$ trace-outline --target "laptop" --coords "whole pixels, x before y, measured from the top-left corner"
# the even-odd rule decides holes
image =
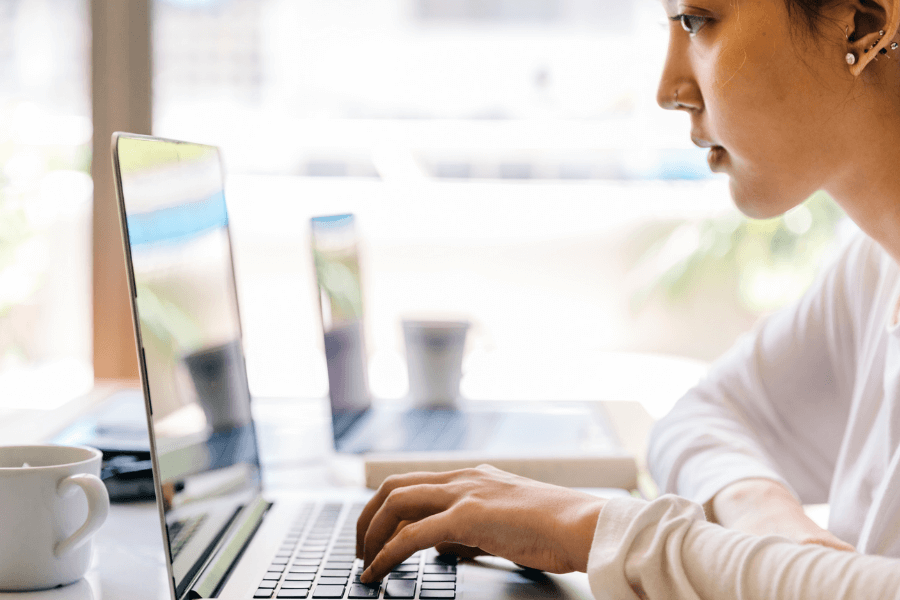
[[[368,385],[364,306],[356,222],[354,214],[314,216],[310,221],[310,241],[317,287],[329,383],[329,392],[335,449],[340,452],[381,454],[376,459],[387,465],[387,455],[401,453],[400,462],[404,462],[409,453],[452,453],[441,457],[443,461],[464,455],[477,464],[489,458],[526,456],[548,458],[565,458],[590,454],[609,457],[622,454],[621,446],[600,403],[580,402],[545,402],[515,403],[460,400],[456,407],[431,409],[410,407],[403,403],[373,403]],[[425,454],[418,461],[429,458]]]
[[[355,521],[369,495],[365,490],[311,490],[274,496],[265,493],[241,342],[241,332],[219,153],[215,147],[121,133],[113,135],[113,161],[146,415],[148,423],[156,500],[161,520],[172,600],[199,598],[247,599],[252,598],[458,598],[462,600],[497,598],[592,598],[585,574],[549,575],[520,568],[495,557],[460,563],[425,549],[397,566],[383,582],[369,587],[358,582],[362,564],[355,557]]]

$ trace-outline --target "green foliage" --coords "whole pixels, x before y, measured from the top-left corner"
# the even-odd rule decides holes
[[[766,220],[747,219],[735,211],[723,216],[698,222],[671,222],[649,246],[634,269],[642,273],[641,284],[632,300],[634,308],[639,309],[651,298],[660,294],[671,304],[687,303],[702,291],[712,288],[732,290],[744,308],[755,313],[771,310],[798,297],[814,279],[824,256],[833,246],[837,226],[844,214],[827,194],[818,191],[804,203],[780,217]]]

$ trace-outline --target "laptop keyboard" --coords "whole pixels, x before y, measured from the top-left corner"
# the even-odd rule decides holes
[[[352,505],[342,526],[338,529],[342,508],[342,504],[324,504],[316,514],[313,505],[304,506],[278,549],[253,598],[278,599],[400,599],[456,598],[456,560],[438,556],[434,550],[419,552],[394,568],[385,581],[368,585],[360,583],[359,577],[362,572],[362,561],[355,558],[356,538],[356,521],[363,508],[362,504]]]

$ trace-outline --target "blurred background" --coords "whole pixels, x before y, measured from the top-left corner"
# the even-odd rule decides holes
[[[117,129],[220,145],[223,151],[251,391],[258,395],[317,397],[328,392],[309,238],[309,216],[349,212],[357,216],[372,393],[396,399],[407,393],[400,318],[406,316],[464,317],[472,321],[461,389],[471,398],[629,398],[659,379],[685,387],[762,315],[799,296],[852,227],[832,201],[821,193],[776,221],[747,221],[732,207],[725,180],[708,172],[704,152],[690,145],[688,117],[659,110],[654,96],[666,49],[668,24],[657,0],[133,0],[0,0],[0,406],[50,409],[89,389],[95,379],[137,377],[110,167],[109,135]]]

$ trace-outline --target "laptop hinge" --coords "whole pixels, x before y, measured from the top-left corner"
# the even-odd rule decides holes
[[[257,497],[246,506],[215,551],[183,597],[186,600],[213,598],[218,594],[242,554],[262,522],[263,518],[272,505],[261,497]]]

